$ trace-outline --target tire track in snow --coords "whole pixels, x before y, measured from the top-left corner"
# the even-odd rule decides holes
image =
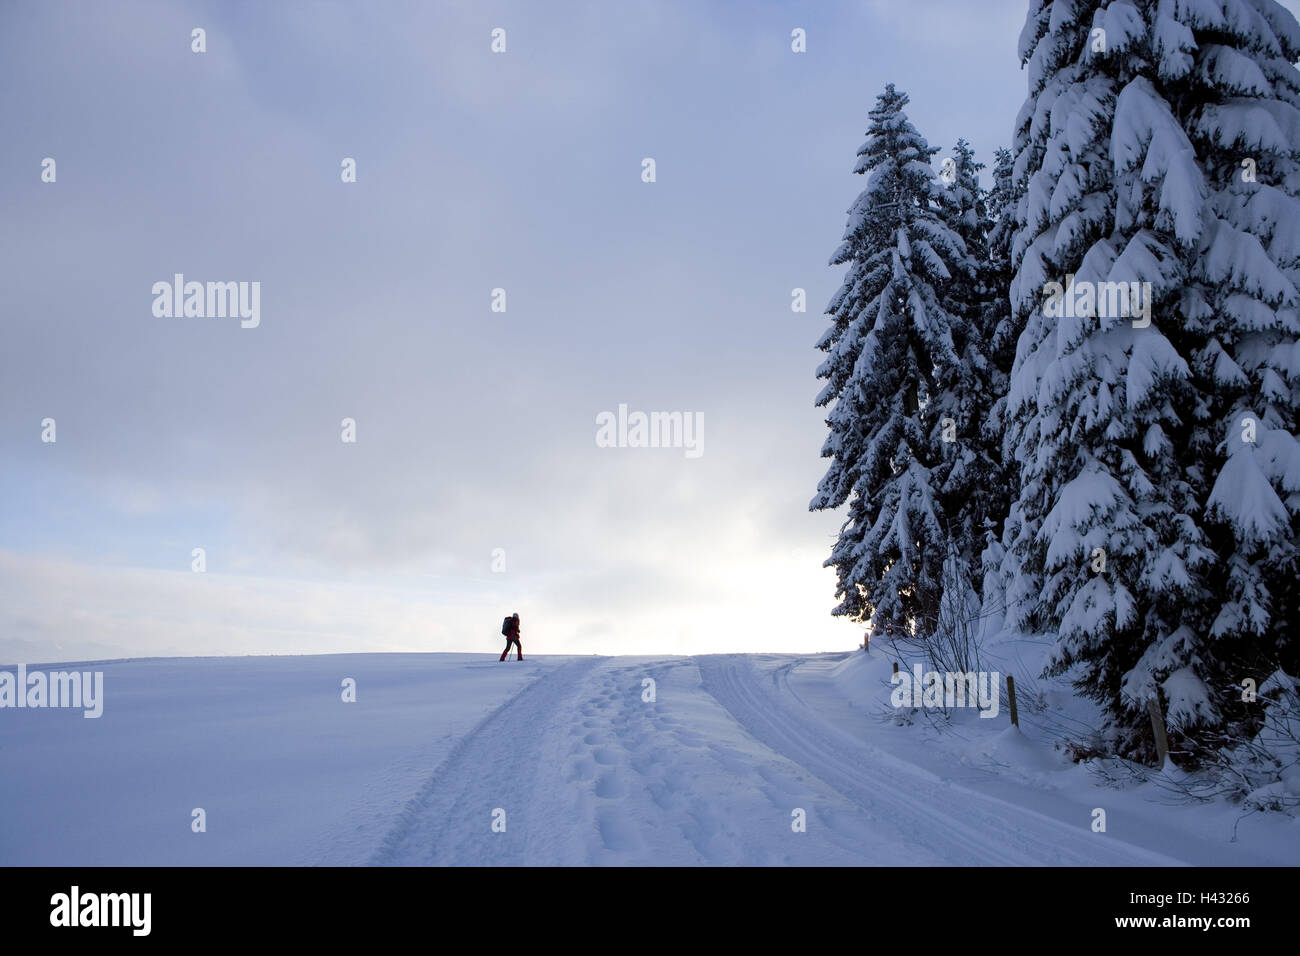
[[[591,658],[564,664],[539,677],[493,711],[459,741],[415,797],[410,800],[372,858],[374,865],[505,865],[518,862],[525,857],[530,815],[542,745],[564,703],[601,659]],[[506,832],[491,832],[492,811],[499,807],[506,811]]]
[[[941,781],[927,772],[857,740],[825,722],[800,702],[785,680],[789,667],[771,673],[772,688],[766,690],[743,655],[696,657],[705,689],[757,740],[800,766],[926,851],[956,865],[1125,865],[1132,866],[1179,865],[1180,861],[1111,840],[1081,825],[1077,829],[1039,813]],[[908,859],[893,861],[904,866]]]

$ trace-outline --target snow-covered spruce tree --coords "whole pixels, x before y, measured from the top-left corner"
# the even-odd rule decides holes
[[[992,634],[1002,627],[1006,607],[1003,565],[1005,554],[1001,541],[1005,521],[1017,494],[1016,464],[1003,456],[1007,388],[1021,328],[1010,307],[1010,288],[1013,272],[1011,252],[1017,223],[1016,210],[1024,188],[1014,178],[1014,157],[1010,149],[996,149],[991,186],[985,198],[989,223],[983,267],[983,305],[978,331],[989,366],[989,403],[980,434],[988,469],[984,492],[992,498],[983,510],[984,549],[981,554],[981,601],[985,627]]]
[[[1049,670],[1072,673],[1078,686],[1105,705],[1112,745],[1123,754],[1150,756],[1145,701],[1162,692],[1176,749],[1191,750],[1228,722],[1224,638],[1245,636],[1282,646],[1291,609],[1279,609],[1277,584],[1295,577],[1296,451],[1296,289],[1295,162],[1300,136],[1296,99],[1297,24],[1271,0],[1225,0],[1181,5],[1163,0],[1034,0],[1022,35],[1020,53],[1029,66],[1030,95],[1018,121],[1016,177],[1026,183],[1013,250],[1012,310],[1023,322],[1008,397],[1005,445],[1019,466],[1019,492],[1005,531],[1008,598],[1016,623],[1059,633]],[[1233,178],[1245,150],[1270,177],[1267,194]],[[1245,415],[1266,439],[1233,444],[1228,429]]]
[[[1109,177],[1101,142],[1085,155],[1089,137],[1081,137],[1077,153],[1067,155],[1058,143],[1052,154],[1052,169],[1046,169],[1049,141],[1062,138],[1062,129],[1085,76],[1080,60],[1088,37],[1088,10],[1066,14],[1053,22],[1054,5],[1048,0],[1032,0],[1020,41],[1021,62],[1031,60],[1028,96],[1015,123],[1013,182],[1023,184],[1015,212],[1016,226],[1010,259],[1015,270],[1008,296],[1012,317],[1009,326],[1018,330],[1017,353],[1002,412],[1004,458],[1017,474],[1018,493],[1007,514],[1003,539],[1007,625],[1028,632],[1044,631],[1057,625],[1041,599],[1045,548],[1037,533],[1053,499],[1049,488],[1051,448],[1040,448],[1039,432],[1049,423],[1040,422],[1037,385],[1042,379],[1055,322],[1042,316],[1042,287],[1050,276],[1064,271],[1056,264],[1081,255],[1087,244],[1080,228],[1086,225],[1094,237],[1109,227]],[[1055,228],[1045,221],[1045,203],[1067,157],[1077,206],[1067,238],[1076,236],[1072,249],[1055,249]],[[1052,108],[1059,99],[1064,107],[1052,129]],[[1090,114],[1080,111],[1079,123],[1087,133]]]
[[[991,443],[985,428],[993,402],[1005,392],[1005,383],[986,354],[992,337],[986,324],[995,299],[1006,300],[1007,287],[997,288],[989,260],[989,235],[992,224],[978,176],[983,164],[977,162],[966,140],[958,140],[940,178],[945,185],[939,196],[939,212],[945,223],[962,239],[967,255],[964,261],[951,263],[951,279],[940,288],[942,303],[952,318],[953,341],[960,360],[956,376],[945,383],[937,402],[942,441],[951,446],[937,477],[945,517],[949,547],[958,581],[977,582],[982,576],[981,555],[986,545],[985,525],[999,525],[1007,507],[1005,483],[1000,480],[1001,451]]]
[[[1203,742],[1217,732],[1232,738],[1258,730],[1262,707],[1242,700],[1240,681],[1251,677],[1258,684],[1275,669],[1299,673],[1300,647],[1296,642],[1300,517],[1300,324],[1300,164],[1300,25],[1275,2],[1226,2],[1153,21],[1151,36],[1159,66],[1154,88],[1168,102],[1195,151],[1204,176],[1208,199],[1199,211],[1201,231],[1184,296],[1188,328],[1187,356],[1203,403],[1192,438],[1190,467],[1206,510],[1204,522],[1217,559],[1210,631],[1196,635],[1190,651],[1210,665],[1169,670],[1170,654],[1158,645],[1151,648],[1127,683],[1133,693],[1142,693],[1161,680],[1174,722],[1186,713],[1189,734],[1204,726]]]
[[[954,341],[954,319],[943,306],[939,291],[968,258],[961,239],[945,224],[938,211],[939,184],[929,159],[935,152],[906,117],[907,96],[889,85],[877,100],[854,172],[867,176],[867,185],[849,210],[845,235],[830,264],[849,264],[845,280],[826,310],[834,321],[817,346],[828,354],[816,374],[827,382],[816,404],[830,407],[827,422],[830,432],[821,454],[832,461],[809,508],[816,511],[848,504],[848,515],[826,565],[837,569],[837,614],[871,622],[872,627],[905,630],[938,617],[946,544],[945,518],[935,477],[955,451],[943,441],[942,411],[953,404],[943,389],[959,378],[959,344]]]

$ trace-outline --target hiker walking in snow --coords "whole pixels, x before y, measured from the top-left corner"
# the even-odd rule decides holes
[[[512,645],[517,649],[517,660],[522,660],[522,647],[520,641],[520,619],[517,611],[512,616],[506,617],[503,623],[502,633],[507,639],[507,644],[500,657],[500,661],[505,661]]]

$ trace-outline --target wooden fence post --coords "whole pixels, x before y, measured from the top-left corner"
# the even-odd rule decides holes
[[[1013,678],[1009,673],[1006,678],[1006,682],[1010,711],[1010,717],[1012,726],[1018,727],[1018,712]]]
[[[1156,698],[1148,698],[1147,707],[1151,721],[1160,767],[1163,768],[1167,758],[1168,748],[1165,725]]]

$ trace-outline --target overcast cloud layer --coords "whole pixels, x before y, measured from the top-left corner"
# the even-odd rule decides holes
[[[397,650],[497,650],[500,616],[519,610],[529,651],[624,653],[834,649],[853,645],[857,630],[831,618],[833,574],[821,567],[841,518],[805,510],[822,472],[823,413],[812,406],[823,309],[842,276],[827,264],[863,180],[850,174],[876,94],[891,80],[913,97],[909,115],[943,157],[964,136],[984,162],[1009,139],[1025,86],[1014,51],[1025,8],[1021,2],[712,3],[6,3],[0,7],[0,171],[4,341],[0,353],[0,662],[148,655]],[[178,273],[197,281],[260,281],[262,322],[153,316],[151,286]],[[597,448],[595,417],[619,407],[702,413],[704,450]],[[356,158],[358,182],[340,182],[342,158]],[[807,289],[808,313],[791,312],[792,288]],[[507,53],[489,51],[492,28],[506,29]],[[40,182],[42,158],[57,160],[57,183]],[[206,28],[207,53],[190,52],[193,27]],[[793,28],[807,30],[807,54],[791,53]],[[357,443],[341,442],[341,419],[356,419]],[[57,443],[40,441],[42,419],[56,419]],[[507,290],[507,312],[489,310],[493,288]],[[642,158],[656,160],[657,182],[641,182]],[[196,547],[206,549],[207,573],[190,571]]]

